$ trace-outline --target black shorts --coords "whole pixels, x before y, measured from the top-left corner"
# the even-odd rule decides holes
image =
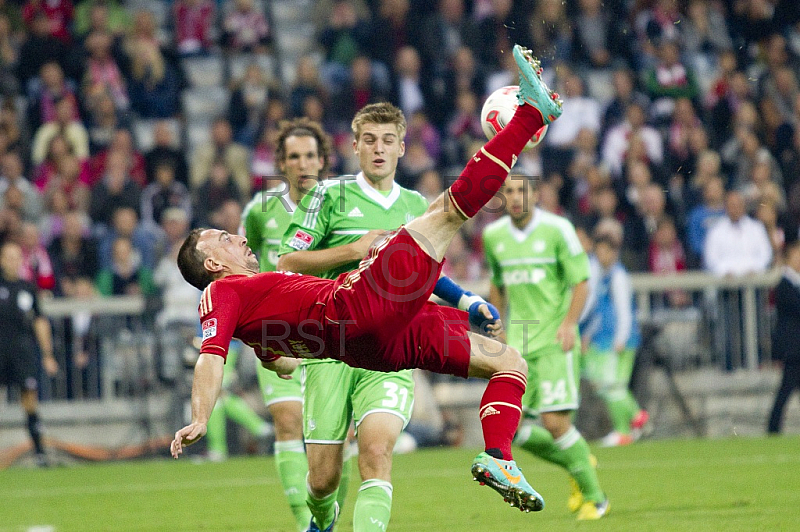
[[[23,390],[36,390],[38,386],[38,354],[34,345],[29,341],[9,341],[0,339],[0,383],[9,386],[18,386]]]

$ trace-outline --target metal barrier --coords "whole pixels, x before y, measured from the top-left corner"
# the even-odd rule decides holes
[[[654,326],[659,331],[658,346],[676,368],[717,366],[723,369],[754,369],[771,360],[771,331],[774,312],[769,300],[770,290],[780,279],[780,270],[775,269],[767,273],[722,278],[703,272],[688,272],[665,276],[649,274],[632,274],[631,279],[637,305],[637,317],[642,325]],[[488,279],[477,282],[465,284],[465,288],[486,296],[489,291]]]

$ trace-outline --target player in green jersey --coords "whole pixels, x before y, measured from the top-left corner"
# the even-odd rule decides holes
[[[308,501],[314,515],[314,525],[323,530],[333,521],[345,440],[351,421],[355,420],[359,450],[359,468],[362,480],[354,511],[354,531],[385,530],[389,522],[392,500],[391,470],[393,446],[410,418],[413,402],[413,380],[410,370],[394,373],[383,373],[354,368],[334,359],[304,360],[305,437],[309,462]],[[357,176],[344,176],[324,181],[301,202],[284,237],[279,264],[280,269],[332,278],[357,267],[377,235],[405,224],[426,211],[428,203],[420,194],[400,187],[394,180],[398,160],[403,154],[406,123],[401,111],[389,103],[370,105],[358,112],[353,120],[354,146],[362,171]]]
[[[503,188],[507,215],[488,226],[483,233],[484,247],[491,274],[490,301],[499,309],[506,328],[508,344],[520,350],[528,364],[528,387],[522,401],[526,411],[540,417],[542,425],[526,424],[519,430],[515,442],[530,452],[567,470],[575,482],[569,505],[571,510],[578,512],[578,520],[601,518],[608,511],[608,501],[600,487],[587,443],[572,423],[573,413],[578,408],[579,360],[580,343],[577,324],[588,294],[589,269],[587,256],[571,223],[566,219],[535,207],[538,200],[537,180],[521,176],[509,176]]]
[[[259,258],[260,271],[275,271],[278,261],[278,252],[282,238],[302,197],[317,184],[318,176],[324,172],[328,165],[330,150],[328,138],[318,124],[307,119],[302,118],[281,123],[277,138],[276,160],[284,178],[280,186],[256,194],[243,211],[241,234],[246,237]],[[286,496],[296,520],[299,531],[306,530],[311,516],[306,501],[306,478],[308,468],[303,439],[303,396],[301,388],[300,370],[295,372],[295,378],[287,380],[257,364],[257,375],[266,405],[273,419],[275,431],[275,464]]]

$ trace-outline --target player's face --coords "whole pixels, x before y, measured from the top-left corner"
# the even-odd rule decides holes
[[[405,145],[399,135],[397,126],[393,124],[379,124],[367,123],[361,126],[361,133],[359,139],[354,142],[354,150],[359,159],[360,167],[366,176],[374,183],[380,182],[387,178],[394,178],[399,158],[403,156],[405,149]]]
[[[284,140],[285,160],[281,162],[281,170],[288,181],[291,188],[306,191],[310,190],[317,182],[320,173],[324,165],[323,159],[319,154],[317,141],[314,136],[289,136]]]
[[[530,183],[528,179],[513,176],[509,176],[506,180],[503,190],[506,206],[506,211],[514,222],[523,221],[529,219],[539,198],[539,194]]]
[[[206,256],[204,267],[213,273],[243,273],[247,272],[258,273],[259,269],[258,259],[253,252],[247,245],[247,238],[216,229],[206,229],[201,234],[197,244],[197,249]]]
[[[617,260],[618,255],[617,250],[606,242],[601,242],[595,245],[595,254],[599,262],[603,268],[608,268],[614,264]]]

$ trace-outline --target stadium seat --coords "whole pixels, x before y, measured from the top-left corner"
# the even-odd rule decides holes
[[[219,86],[210,86],[206,87],[189,89],[184,92],[182,96],[183,110],[190,122],[197,121],[209,122],[216,116],[226,112],[229,98],[228,90],[223,87]]]
[[[219,87],[225,84],[224,62],[221,56],[217,55],[211,55],[204,57],[191,57],[182,59],[181,63],[185,74],[191,86],[195,88],[208,87]]]

